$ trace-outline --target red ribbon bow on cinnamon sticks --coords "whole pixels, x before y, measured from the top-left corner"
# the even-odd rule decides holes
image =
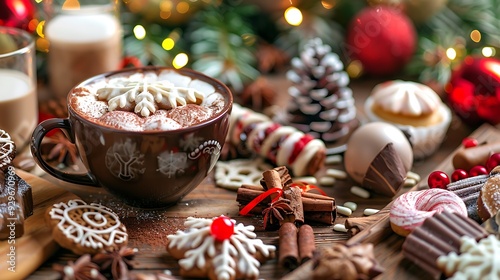
[[[316,186],[302,182],[292,182],[291,178],[286,167],[282,166],[263,172],[262,187],[245,185],[241,186],[238,191],[236,200],[240,203],[240,215],[257,214],[264,214],[264,225],[266,229],[276,228],[285,222],[292,222],[299,225],[307,221],[317,222],[332,225],[336,216],[335,200]],[[316,190],[322,194],[309,193],[312,190]]]
[[[283,188],[272,188],[259,195],[239,211],[239,214],[244,216],[249,214],[249,212],[265,199],[269,196],[276,194],[272,200],[271,199],[271,204],[277,202],[279,198],[283,195]],[[314,185],[301,182],[295,182],[290,185],[290,187],[296,187],[300,189],[302,194],[313,190],[317,190],[322,196],[328,196],[325,192],[318,187]]]

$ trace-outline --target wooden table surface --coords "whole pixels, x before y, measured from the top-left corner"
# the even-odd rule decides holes
[[[59,181],[47,175],[42,177],[72,192],[88,202],[96,202],[104,204],[114,210],[122,219],[129,231],[130,241],[129,245],[140,249],[134,260],[134,269],[143,272],[160,272],[164,270],[170,270],[175,276],[178,272],[177,262],[166,253],[165,247],[166,235],[183,228],[182,224],[186,217],[190,216],[211,218],[223,214],[231,217],[242,223],[255,225],[258,237],[268,244],[278,245],[277,231],[263,231],[262,217],[242,217],[238,215],[238,206],[235,192],[214,186],[213,172],[200,185],[175,206],[164,210],[141,210],[126,206],[100,188],[83,187]],[[463,138],[470,135],[476,128],[464,126],[461,121],[454,117],[448,133],[440,149],[429,158],[415,162],[412,171],[420,174],[424,185],[428,174],[438,168],[447,169],[451,168],[450,156],[460,144]],[[399,247],[403,239],[391,233],[382,232],[382,236],[391,242],[382,242],[376,248],[376,253],[380,256],[379,261],[389,269],[376,279],[424,279],[426,275],[413,265],[402,259],[399,253]],[[362,199],[351,194],[348,189],[355,183],[349,179],[344,181],[339,181],[332,187],[322,189],[336,200],[337,205],[341,205],[347,201],[355,201],[358,205],[358,209],[350,217],[363,217],[362,211],[366,208],[383,209],[392,199],[378,195],[368,199]],[[59,276],[51,268],[54,263],[64,264],[67,260],[74,260],[77,256],[64,249],[60,249],[47,261],[28,278],[31,279],[55,279]],[[316,246],[330,246],[334,242],[348,242],[347,234],[333,231],[332,226],[314,225]],[[359,113],[360,120],[364,121],[362,105],[371,89],[380,80],[364,80],[351,83]],[[276,259],[264,263],[261,270],[261,279],[279,279],[289,272],[279,267]],[[282,90],[278,93],[283,95],[283,79],[278,77],[274,81]],[[338,215],[335,223],[344,223],[346,217]],[[491,131],[492,127],[488,126],[480,129]],[[328,167],[342,169],[342,165]]]

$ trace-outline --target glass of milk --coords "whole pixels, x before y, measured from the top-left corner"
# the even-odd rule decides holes
[[[38,103],[36,89],[36,74],[35,51],[34,40],[31,34],[19,29],[0,26],[0,129],[6,131],[14,142],[18,151],[22,151],[29,141],[32,133],[38,121]]]
[[[49,18],[45,26],[45,36],[49,40],[48,69],[49,79],[52,96],[57,98],[66,97],[71,88],[90,77],[103,73],[116,70],[120,67],[122,56],[122,38],[121,25],[119,19],[119,1],[113,0],[48,0],[46,8]]]

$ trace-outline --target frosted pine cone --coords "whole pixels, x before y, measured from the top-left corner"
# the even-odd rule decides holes
[[[343,69],[343,64],[337,55],[331,51],[330,46],[324,45],[318,37],[307,43],[300,56],[292,59],[292,69],[288,71],[287,78],[294,83],[289,89],[289,94],[291,98],[288,108],[287,120],[289,124],[326,142],[333,142],[346,135],[357,125],[355,104],[351,89],[348,87],[349,77]]]

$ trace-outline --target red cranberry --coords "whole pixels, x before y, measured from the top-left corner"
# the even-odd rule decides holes
[[[488,159],[486,163],[486,168],[489,173],[493,168],[494,168],[499,165],[500,165],[500,153],[493,153]]]
[[[437,188],[446,189],[446,186],[450,183],[450,179],[446,173],[442,171],[434,171],[429,175],[428,180],[428,184],[429,188]]]
[[[222,241],[228,239],[233,235],[234,231],[234,225],[230,218],[223,216],[221,216],[214,219],[210,227],[210,232],[216,241]]]
[[[478,146],[478,142],[475,138],[467,137],[462,140],[462,144],[465,148],[469,148]]]
[[[475,177],[475,176],[488,174],[488,172],[485,166],[478,165],[473,167],[472,167],[469,172],[469,174],[471,177]]]
[[[452,173],[451,177],[451,181],[454,182],[464,179],[469,177],[469,175],[467,171],[463,169],[457,169]]]

